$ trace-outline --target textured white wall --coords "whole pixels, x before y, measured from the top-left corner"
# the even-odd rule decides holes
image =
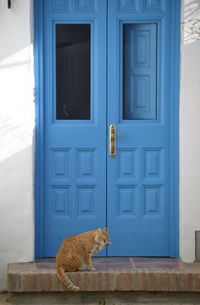
[[[34,152],[33,148],[34,130],[34,105],[33,90],[34,86],[33,71],[33,47],[32,28],[33,30],[32,5],[31,0],[18,0],[12,1],[12,9],[8,10],[6,0],[0,0],[0,290],[6,289],[6,270],[8,262],[21,261],[28,261],[34,259],[34,224],[33,217],[34,213],[33,196],[33,158]]]
[[[6,289],[6,269],[9,262],[34,260],[34,201],[33,197],[34,157],[34,116],[35,110],[33,92],[34,85],[33,74],[33,20],[32,15],[33,11],[32,4],[33,0],[18,0],[12,1],[12,10],[7,10],[7,1],[0,0],[0,40],[1,44],[0,51],[0,233],[0,290]],[[180,104],[180,256],[185,261],[193,261],[195,253],[194,238],[196,229],[200,230],[200,196],[199,192],[200,170],[199,156],[200,152],[200,42],[195,34],[190,32],[191,21],[182,33],[181,58],[181,81]],[[200,18],[200,0],[182,0],[182,21]]]
[[[195,259],[195,230],[200,230],[200,146],[200,0],[182,0],[182,22],[186,22],[182,26],[181,68],[181,80],[180,103],[180,253],[181,257],[184,261],[191,262]],[[196,23],[196,32],[191,29]],[[197,24],[195,20],[199,20]],[[199,34],[196,33],[198,30]]]

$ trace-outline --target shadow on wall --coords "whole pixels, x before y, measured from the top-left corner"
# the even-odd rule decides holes
[[[34,228],[33,221],[34,209],[33,202],[34,148],[35,111],[34,98],[33,48],[32,25],[32,12],[31,14],[33,0],[16,0],[12,1],[12,9],[7,9],[7,0],[0,0],[0,89],[0,233],[0,271],[0,291],[6,289],[6,267],[9,262],[18,261],[28,261],[33,259],[34,247]]]
[[[26,48],[29,44],[33,42],[33,0],[16,0],[12,1],[12,5],[11,9],[8,9],[7,0],[0,0],[0,36],[1,40],[0,57],[0,61],[5,58],[9,57],[11,55],[16,53],[20,50]]]
[[[34,116],[35,112],[34,101],[34,90],[33,55],[33,15],[32,17],[33,4],[33,0],[18,0],[12,1],[12,8],[8,10],[7,1],[3,1],[0,1],[0,38],[1,42],[0,55],[0,136],[0,163],[26,147],[32,145],[34,129]]]
[[[188,45],[198,40],[200,40],[200,0],[184,0],[184,10],[182,18],[182,24],[184,39],[184,45]]]
[[[0,61],[0,82],[1,86],[0,95],[0,148],[1,146],[0,155],[0,163],[27,146],[31,145],[33,141],[34,123],[34,115],[35,111],[34,104],[34,94],[33,89],[34,83],[33,72],[33,68],[32,45],[29,45],[28,47]]]

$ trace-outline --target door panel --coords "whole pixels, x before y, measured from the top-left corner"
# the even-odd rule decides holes
[[[164,256],[170,256],[170,238],[169,198],[170,190],[169,186],[170,176],[169,170],[170,164],[170,122],[169,111],[170,107],[169,96],[170,81],[168,68],[170,59],[169,46],[170,21],[169,14],[171,1],[121,1],[109,0],[108,6],[108,125],[115,124],[117,132],[117,150],[116,157],[108,156],[108,208],[108,226],[111,236],[112,246],[108,248],[108,255]]]
[[[78,0],[60,1],[53,1],[45,0],[45,26],[44,30],[45,40],[44,50],[45,56],[45,179],[44,234],[44,256],[54,256],[63,239],[70,235],[101,227],[106,225],[106,92],[106,4],[105,0],[82,1]]]
[[[157,102],[156,95],[156,69],[157,47],[157,33],[156,24],[122,24],[123,38],[123,79],[123,113],[122,115],[124,120],[137,120],[156,119],[157,115],[156,106]]]

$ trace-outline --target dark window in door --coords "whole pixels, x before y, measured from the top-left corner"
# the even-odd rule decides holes
[[[91,111],[90,106],[90,24],[57,24],[56,27],[56,120],[89,120]]]

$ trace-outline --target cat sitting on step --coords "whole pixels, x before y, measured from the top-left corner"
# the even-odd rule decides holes
[[[108,228],[100,229],[87,232],[79,235],[71,236],[64,240],[57,254],[56,259],[56,270],[58,279],[71,291],[78,291],[81,289],[74,285],[71,281],[65,274],[65,272],[83,271],[85,264],[90,272],[95,270],[92,264],[92,258],[91,260],[92,255],[102,250],[102,249],[110,244],[108,240]]]

